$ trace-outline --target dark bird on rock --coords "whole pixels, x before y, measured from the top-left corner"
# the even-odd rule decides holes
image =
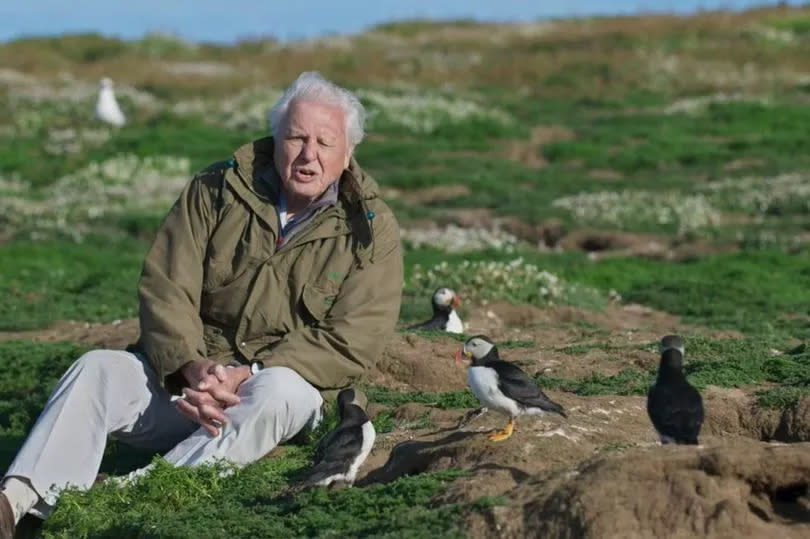
[[[303,486],[327,486],[335,482],[341,482],[352,485],[359,469],[370,453],[376,436],[375,430],[366,413],[357,401],[355,390],[349,388],[341,391],[338,395],[337,400],[340,416],[340,423],[321,439],[313,457],[313,467],[303,482]]]
[[[449,288],[441,287],[434,292],[431,302],[433,311],[433,315],[431,319],[425,322],[408,327],[409,330],[434,330],[460,334],[464,332],[463,324],[455,309],[459,307],[461,302],[461,297]]]
[[[675,335],[667,335],[661,341],[659,347],[661,357],[659,369],[655,383],[649,390],[647,402],[648,414],[663,444],[672,443],[698,445],[698,437],[704,418],[704,409],[700,393],[688,383],[682,369],[684,353],[683,339]]]
[[[500,441],[509,438],[513,431],[516,418],[522,415],[542,415],[546,413],[554,413],[567,417],[561,406],[547,397],[534,381],[518,367],[500,359],[496,345],[489,339],[481,334],[470,338],[456,354],[456,361],[459,365],[463,364],[463,358],[471,358],[471,363],[468,369],[468,383],[472,391],[486,410],[492,409],[508,416],[509,421],[504,429],[489,435],[490,441]]]

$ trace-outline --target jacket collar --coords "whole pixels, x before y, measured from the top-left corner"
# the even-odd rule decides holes
[[[280,181],[273,162],[273,137],[265,137],[239,147],[234,154],[234,162],[233,173],[226,173],[225,178],[252,209],[278,234],[276,206],[278,201]],[[339,198],[346,219],[353,234],[358,241],[356,253],[361,264],[366,261],[373,262],[374,256],[374,235],[373,226],[374,212],[368,210],[368,201],[378,197],[379,187],[373,178],[364,172],[352,155],[349,165],[343,172],[338,182]],[[273,175],[278,181],[267,181],[263,178],[265,173]]]
[[[260,198],[270,200],[275,204],[278,200],[280,179],[274,165],[273,158],[273,137],[265,137],[239,147],[234,154],[234,159],[240,175],[246,188]],[[351,203],[377,198],[379,194],[379,188],[375,180],[363,171],[352,155],[349,165],[343,172],[339,181],[339,191],[340,197]],[[271,179],[275,181],[266,181]]]

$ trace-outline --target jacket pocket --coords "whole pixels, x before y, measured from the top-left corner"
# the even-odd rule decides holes
[[[200,311],[202,316],[225,325],[231,325],[238,324],[240,315],[256,277],[258,262],[253,258],[248,264],[237,273],[229,271],[224,272],[227,276],[218,286],[203,291]]]
[[[327,289],[311,283],[306,283],[303,288],[301,296],[301,301],[303,310],[313,322],[318,322],[323,320],[334,302],[336,293]]]

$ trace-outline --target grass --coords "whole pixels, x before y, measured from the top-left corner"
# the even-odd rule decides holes
[[[442,409],[473,408],[478,406],[477,399],[471,392],[463,391],[437,393],[431,392],[400,392],[381,387],[371,386],[367,386],[363,389],[369,401],[394,407],[404,404],[413,402],[431,405]]]
[[[759,407],[783,410],[792,407],[801,399],[810,396],[810,388],[806,387],[778,387],[772,389],[757,391],[757,402]]]
[[[241,536],[284,537],[361,536],[373,537],[400,536],[404,533],[411,537],[455,536],[459,534],[456,522],[463,509],[456,504],[434,504],[430,501],[444,489],[445,484],[464,474],[451,471],[403,478],[385,485],[331,491],[321,488],[298,492],[287,489],[307,465],[307,451],[293,447],[274,457],[261,460],[243,469],[227,472],[222,466],[203,466],[195,468],[175,468],[156,458],[154,471],[130,486],[99,485],[87,492],[67,491],[44,527],[44,537],[96,537],[100,536],[133,537],[146,535],[158,537]]]
[[[0,294],[5,299],[0,306],[0,329],[15,330],[41,328],[60,320],[105,321],[135,316],[137,303],[136,286],[146,247],[142,242],[130,241],[109,244],[90,241],[83,244],[64,242],[13,242],[2,246],[3,255],[0,259]]]

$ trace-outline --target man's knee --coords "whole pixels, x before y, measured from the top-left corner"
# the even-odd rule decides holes
[[[313,409],[319,409],[322,403],[322,399],[317,389],[309,383],[295,371],[287,367],[270,367],[262,370],[248,379],[250,383],[250,392],[260,397],[268,397],[258,399],[264,407],[271,408],[286,407],[305,407]]]
[[[108,380],[119,378],[131,380],[138,371],[144,371],[141,362],[135,355],[125,351],[100,349],[90,351],[82,355],[73,364],[70,370],[77,370],[80,376]]]

